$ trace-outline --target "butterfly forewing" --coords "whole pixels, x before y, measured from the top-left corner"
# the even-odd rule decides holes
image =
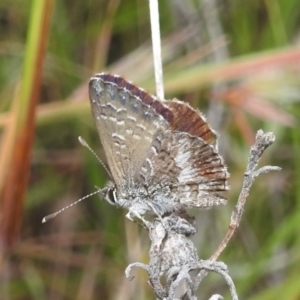
[[[90,100],[93,114],[99,134],[107,159],[109,168],[116,186],[124,185],[128,186],[132,186],[135,174],[145,160],[150,146],[152,142],[153,136],[166,129],[168,125],[164,118],[156,113],[153,108],[145,104],[136,96],[132,95],[132,92],[123,87],[119,87],[116,83],[110,81],[110,77],[105,77],[100,74],[90,80]]]

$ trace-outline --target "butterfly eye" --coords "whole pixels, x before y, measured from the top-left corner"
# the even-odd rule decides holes
[[[117,198],[115,188],[110,188],[107,192],[106,197],[105,197],[108,202],[113,205],[116,205],[117,201]]]

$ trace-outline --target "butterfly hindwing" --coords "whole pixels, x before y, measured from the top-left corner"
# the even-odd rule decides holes
[[[169,186],[170,192],[170,199],[173,199],[175,205],[180,204],[185,207],[209,207],[226,203],[226,199],[221,194],[228,189],[227,179],[229,175],[225,167],[221,157],[216,151],[213,146],[207,143],[200,138],[196,137],[184,132],[175,132],[167,130],[154,138],[150,151],[144,164],[141,173],[145,172],[142,177],[147,179],[147,184],[154,185]]]

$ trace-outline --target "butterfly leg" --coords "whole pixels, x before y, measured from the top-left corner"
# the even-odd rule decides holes
[[[163,225],[163,220],[161,216],[161,215],[150,202],[147,202],[147,205],[151,208],[154,213],[158,218],[161,222]]]
[[[126,218],[127,218],[132,221],[135,222],[139,223],[141,225],[145,228],[148,229],[151,223],[146,220],[137,212],[133,210],[128,210],[130,211],[126,214]],[[136,219],[140,220],[142,222],[137,222]]]

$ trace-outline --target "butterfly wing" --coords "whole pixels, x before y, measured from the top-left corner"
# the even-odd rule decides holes
[[[171,123],[171,128],[175,131],[184,132],[188,133],[193,136],[200,137],[204,141],[212,145],[217,149],[217,135],[215,131],[211,128],[207,122],[205,117],[199,110],[192,108],[189,104],[179,100],[175,99],[170,101],[166,100],[163,100],[162,103],[169,108],[172,112],[174,116]]]
[[[141,170],[141,175],[150,185],[163,187],[168,185],[170,194],[166,202],[171,201],[173,202],[173,207],[200,207],[205,208],[227,203],[226,199],[221,193],[229,189],[227,179],[229,175],[225,166],[223,160],[214,147],[198,137],[193,136],[185,132],[175,132],[168,130],[155,137],[147,157],[147,161],[145,161]],[[166,203],[166,207],[172,206],[170,203]],[[162,207],[163,203],[158,205]]]
[[[159,102],[143,91],[135,87],[120,77],[102,73],[97,75],[90,80],[89,91],[91,107],[93,115],[104,151],[106,156],[110,172],[117,187],[124,185],[129,186],[133,185],[134,175],[145,159],[151,145],[154,136],[170,127],[164,117],[155,111],[159,110],[167,116],[169,111]]]

